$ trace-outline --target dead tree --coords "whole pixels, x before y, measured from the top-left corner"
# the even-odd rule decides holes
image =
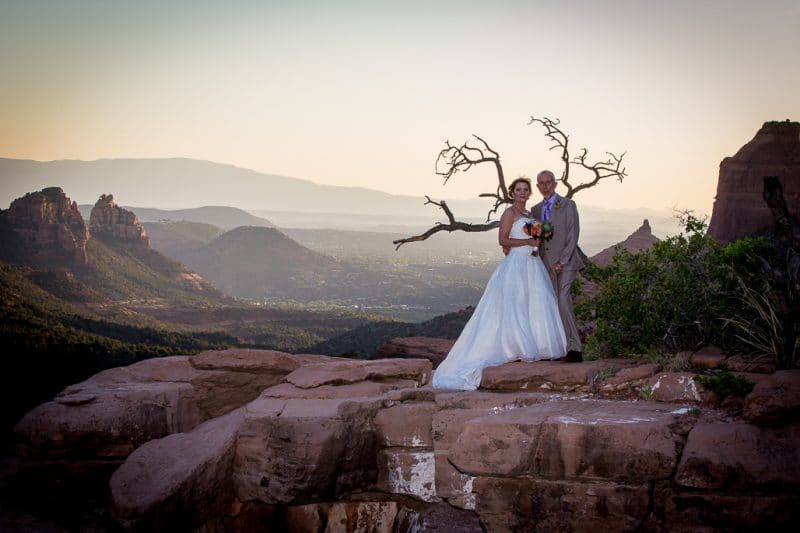
[[[500,222],[491,220],[502,205],[513,203],[508,191],[499,153],[490,147],[486,141],[477,135],[458,146],[452,146],[448,140],[436,159],[435,172],[444,179],[444,185],[459,172],[465,172],[480,164],[490,164],[494,166],[497,178],[497,186],[494,192],[480,193],[479,197],[493,199],[494,203],[487,213],[486,222],[482,224],[472,224],[458,220],[444,201],[433,201],[427,195],[425,204],[432,204],[443,210],[448,220],[448,223],[437,223],[421,234],[393,241],[397,250],[405,243],[422,241],[441,231],[456,231],[479,232],[487,231],[498,227]],[[569,138],[560,128],[558,119],[531,117],[528,125],[540,124],[546,129],[545,136],[553,142],[551,149],[559,149],[564,167],[559,180],[566,189],[564,196],[571,198],[579,191],[596,186],[602,179],[617,178],[621,183],[627,175],[626,170],[622,163],[625,153],[618,156],[608,151],[606,160],[592,163],[588,161],[588,149],[582,148],[579,155],[571,157],[569,151]],[[589,172],[591,176],[590,180],[574,185],[570,182],[572,165]]]
[[[797,340],[800,335],[800,223],[789,211],[783,193],[783,188],[777,176],[764,176],[763,199],[771,210],[779,236],[786,248],[784,258],[778,258],[778,266],[773,266],[763,257],[757,256],[758,261],[767,278],[775,304],[775,310],[780,320],[783,337],[779,352],[775,354],[779,368],[792,368],[798,364]]]

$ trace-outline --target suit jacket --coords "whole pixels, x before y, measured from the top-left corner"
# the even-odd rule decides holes
[[[542,258],[548,268],[557,262],[561,263],[565,270],[581,270],[585,265],[577,246],[579,234],[579,217],[575,202],[569,198],[557,195],[550,213],[550,221],[553,226],[553,236],[550,241],[546,241],[539,247],[543,249]],[[541,220],[542,206],[543,202],[539,202],[531,210],[534,218]]]

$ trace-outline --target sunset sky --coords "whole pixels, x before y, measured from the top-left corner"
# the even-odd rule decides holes
[[[203,159],[335,185],[361,186],[398,194],[465,199],[493,189],[491,173],[479,171],[456,177],[445,188],[434,173],[434,161],[445,140],[460,144],[474,132],[501,154],[506,176],[533,175],[543,167],[561,171],[558,154],[550,151],[541,127],[527,125],[530,115],[560,118],[576,153],[585,145],[599,159],[607,152],[625,152],[629,177],[624,183],[610,182],[575,196],[579,202],[606,207],[682,208],[710,214],[721,158],[734,154],[768,120],[800,119],[800,4],[795,0],[738,0],[478,1],[228,1],[0,0],[0,157],[42,160],[69,159],[180,157]]]

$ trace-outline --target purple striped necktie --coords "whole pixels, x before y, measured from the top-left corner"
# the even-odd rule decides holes
[[[542,217],[543,221],[549,221],[551,209],[551,203],[552,198],[544,202],[543,211]]]

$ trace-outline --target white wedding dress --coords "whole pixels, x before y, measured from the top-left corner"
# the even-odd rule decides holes
[[[564,357],[566,350],[566,340],[550,278],[540,257],[531,255],[532,246],[513,247],[491,276],[473,314],[446,358],[434,372],[432,383],[434,388],[474,390],[479,387],[483,368],[517,360],[531,361]],[[520,218],[513,223],[509,236],[518,239],[528,238],[523,229],[524,224],[532,220],[527,218]]]

